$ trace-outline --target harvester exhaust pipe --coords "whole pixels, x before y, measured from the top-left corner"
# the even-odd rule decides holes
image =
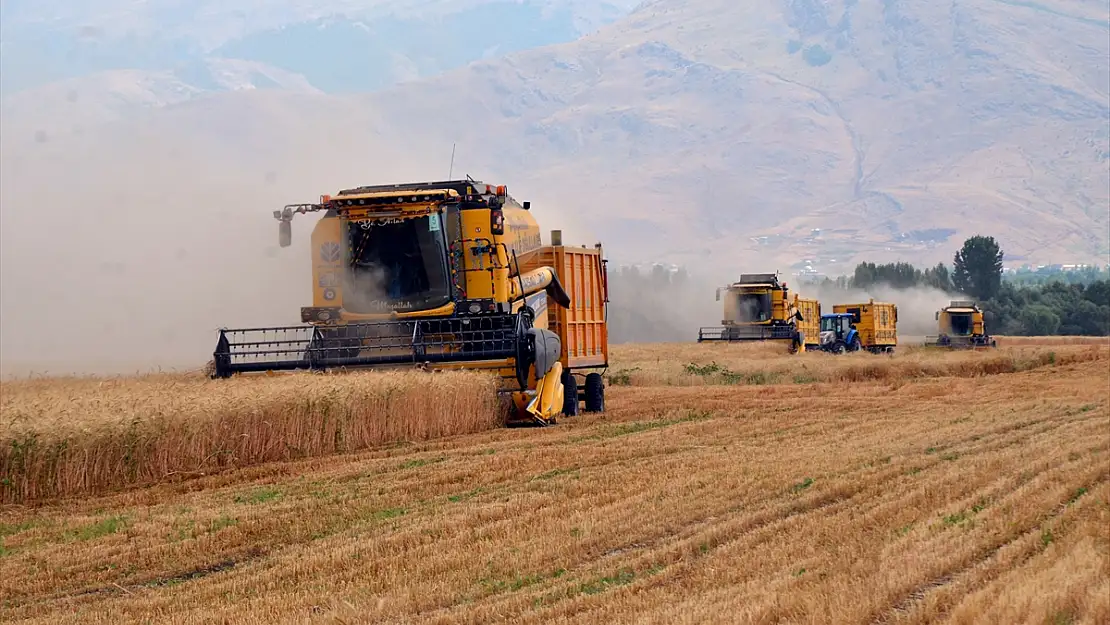
[[[291,223],[293,216],[293,211],[289,206],[280,211],[274,211],[273,215],[279,222],[279,247],[290,247],[292,238],[291,229]]]
[[[557,247],[563,245],[562,238],[562,230],[551,230],[551,245]]]

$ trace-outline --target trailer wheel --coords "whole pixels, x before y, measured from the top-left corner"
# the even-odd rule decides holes
[[[600,373],[589,373],[585,379],[585,412],[604,412],[605,408],[604,401],[604,386],[603,379]]]
[[[577,380],[569,370],[564,369],[562,376],[562,381],[564,393],[563,414],[569,417],[578,415],[579,402],[578,395]]]

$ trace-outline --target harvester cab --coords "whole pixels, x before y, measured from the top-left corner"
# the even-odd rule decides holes
[[[593,248],[563,247],[559,231],[553,231],[551,244],[544,245],[528,202],[518,203],[505,188],[469,179],[449,181],[357,187],[321,197],[318,203],[289,205],[273,213],[279,224],[279,246],[292,245],[291,222],[296,214],[323,213],[310,235],[313,303],[301,309],[301,326],[220,330],[214,361],[214,377],[225,378],[238,373],[303,370],[406,367],[485,370],[500,375],[503,393],[512,398],[508,424],[553,424],[559,414],[577,415],[579,400],[585,400],[587,412],[604,410],[604,394],[600,371],[608,365],[606,263],[599,243]],[[576,376],[584,376],[584,394],[579,394]],[[560,277],[571,279],[565,289]]]
[[[716,299],[723,302],[723,317],[721,326],[699,328],[698,342],[717,341],[733,342],[740,341],[789,341],[793,352],[805,351],[808,342],[816,345],[821,305],[815,300],[802,299],[796,295],[791,299],[787,284],[779,281],[778,273],[761,274],[742,274],[739,281],[728,286],[717,289]]]
[[[949,306],[943,308],[934,315],[938,325],[938,335],[926,337],[925,345],[929,346],[951,348],[975,348],[996,347],[997,343],[985,330],[984,315],[982,310],[974,301],[952,301]]]
[[[854,315],[847,313],[822,314],[820,322],[820,348],[824,351],[840,354],[849,351],[858,351],[861,346],[859,333],[854,322]]]

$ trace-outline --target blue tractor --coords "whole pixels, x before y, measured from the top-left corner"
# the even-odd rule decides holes
[[[820,350],[839,354],[848,351],[854,352],[861,350],[861,339],[859,333],[854,324],[854,316],[849,313],[833,313],[821,315],[820,324]]]

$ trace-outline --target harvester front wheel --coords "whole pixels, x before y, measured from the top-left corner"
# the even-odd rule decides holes
[[[578,393],[577,380],[571,372],[565,369],[562,374],[562,381],[564,393],[563,408],[563,414],[569,417],[578,415],[579,402]]]
[[[604,385],[602,375],[595,372],[587,375],[585,379],[585,412],[596,413],[604,412],[605,408],[604,395]]]

